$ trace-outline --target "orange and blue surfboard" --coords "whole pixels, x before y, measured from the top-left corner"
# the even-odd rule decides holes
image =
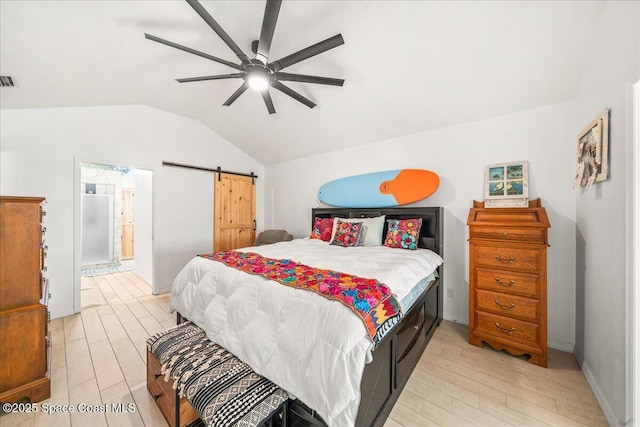
[[[381,207],[392,207],[416,202],[432,195],[439,188],[439,176],[433,172],[421,169],[401,169],[350,176],[331,181],[321,186],[318,193],[319,200],[328,205],[343,207],[358,208]]]

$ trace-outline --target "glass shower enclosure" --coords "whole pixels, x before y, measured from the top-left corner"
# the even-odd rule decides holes
[[[84,192],[82,196],[82,266],[105,264],[114,262],[114,194],[94,194]]]

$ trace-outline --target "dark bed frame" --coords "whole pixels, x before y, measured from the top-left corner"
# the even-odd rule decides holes
[[[382,426],[386,420],[436,328],[442,322],[443,304],[443,265],[438,270],[439,279],[426,289],[402,320],[383,340],[373,353],[373,361],[365,366],[361,384],[361,400],[355,426]],[[443,207],[414,207],[410,208],[320,208],[312,209],[312,225],[316,218],[330,218],[335,217],[362,218],[386,215],[386,219],[401,219],[422,218],[419,247],[429,249],[443,256]],[[299,401],[294,400],[289,403],[288,426],[326,426],[319,416]],[[387,231],[387,225],[385,220],[384,237]]]

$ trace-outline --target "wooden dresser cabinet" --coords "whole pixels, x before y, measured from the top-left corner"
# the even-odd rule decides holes
[[[34,402],[42,401],[50,397],[50,381],[48,377],[48,339],[47,335],[48,313],[46,303],[48,299],[48,282],[43,276],[46,247],[43,240],[45,230],[42,224],[42,206],[45,198],[29,197],[0,197],[0,403],[14,403],[25,399]]]
[[[540,206],[540,198],[529,202],[529,208],[484,208],[484,202],[474,202],[474,207],[470,210],[467,223],[469,227],[469,342],[480,347],[483,341],[498,350],[505,350],[513,355],[530,354],[529,362],[543,367],[547,367],[547,258],[546,253],[548,245],[547,231],[550,226],[545,209]]]

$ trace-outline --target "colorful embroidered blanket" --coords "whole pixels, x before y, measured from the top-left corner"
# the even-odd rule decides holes
[[[247,273],[261,276],[267,279],[292,287],[312,291],[329,299],[339,301],[357,314],[364,323],[370,339],[377,345],[391,328],[397,324],[402,317],[398,302],[387,286],[377,280],[358,277],[339,272],[311,267],[288,259],[277,259],[267,258],[252,252],[223,251],[199,256],[222,263],[228,266]]]

